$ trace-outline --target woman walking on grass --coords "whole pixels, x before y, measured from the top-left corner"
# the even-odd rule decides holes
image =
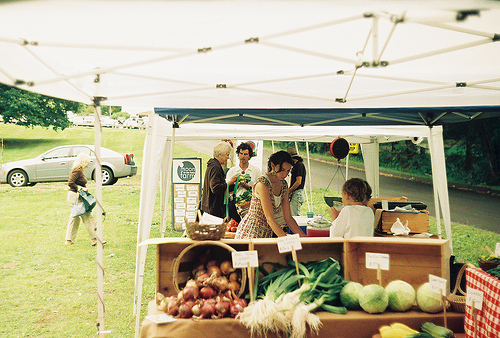
[[[87,179],[85,176],[84,171],[90,164],[90,156],[84,153],[81,153],[77,155],[71,171],[68,182],[69,189],[67,197],[68,203],[73,207],[80,199],[78,192],[78,190],[82,190],[86,191],[89,189],[86,187]],[[67,226],[66,239],[66,244],[70,245],[74,243],[78,230],[80,221],[83,223],[89,234],[92,246],[96,246],[97,242],[95,229],[96,225],[95,219],[90,212],[89,212],[80,216],[72,217],[71,215]]]

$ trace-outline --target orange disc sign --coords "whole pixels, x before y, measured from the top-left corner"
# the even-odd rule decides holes
[[[350,149],[349,144],[347,140],[343,138],[338,138],[333,140],[330,146],[330,152],[332,156],[340,160],[341,159],[345,158],[348,154]]]

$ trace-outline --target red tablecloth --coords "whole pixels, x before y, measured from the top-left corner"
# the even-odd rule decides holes
[[[498,278],[494,277],[480,269],[476,268],[468,268],[466,271],[467,290],[473,289],[478,290],[483,292],[483,298],[482,309],[477,311],[477,338],[496,338],[500,337],[500,281]],[[473,310],[471,306],[466,305],[466,313],[464,327],[466,337],[474,337],[474,324]]]

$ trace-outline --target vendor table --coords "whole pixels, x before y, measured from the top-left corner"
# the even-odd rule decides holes
[[[429,280],[429,274],[449,279],[449,266],[450,250],[448,241],[443,239],[430,239],[379,237],[360,237],[347,240],[340,238],[319,237],[313,238],[300,238],[302,250],[297,251],[298,260],[302,262],[316,261],[330,257],[337,260],[342,264],[345,279],[366,285],[378,282],[376,270],[366,268],[366,253],[381,253],[390,255],[390,269],[381,273],[382,285],[386,285],[391,281],[397,279],[405,280],[416,288]],[[370,337],[377,332],[379,326],[400,322],[415,328],[427,320],[443,326],[443,315],[425,313],[416,309],[403,313],[387,311],[382,314],[369,314],[362,311],[350,311],[345,315],[333,314],[326,312],[317,312],[323,326],[318,337],[344,337],[357,338]],[[202,320],[182,319],[166,324],[157,324],[147,319],[143,321],[141,337],[222,337],[249,337],[249,331],[236,320],[228,318]],[[172,278],[179,275],[174,269],[181,253],[193,245],[211,245],[211,241],[196,242],[186,238],[165,238],[152,240],[148,244],[157,244],[157,281],[156,290],[166,296],[178,294]],[[285,255],[278,252],[275,238],[251,240],[251,244],[258,253],[259,262],[276,262],[286,264]],[[460,333],[464,332],[464,313],[447,312],[448,326],[455,332]],[[250,240],[223,239],[219,241],[239,252],[249,250]],[[161,313],[157,309],[156,300],[149,302],[148,315],[155,315]],[[190,267],[186,267],[186,271],[190,271]]]
[[[413,328],[418,328],[424,322],[430,321],[438,325],[443,325],[443,315],[425,313],[415,308],[407,312],[402,313],[386,311],[382,314],[369,314],[362,311],[349,311],[344,315],[337,314],[321,311],[316,313],[323,324],[317,336],[308,334],[308,337],[355,338],[370,338],[377,333],[380,326],[396,322],[403,323]],[[238,320],[229,318],[221,319],[207,319],[203,320],[185,319],[178,319],[177,321],[165,324],[157,324],[146,319],[142,325],[141,338],[145,338],[213,337],[226,337],[237,338],[250,337],[249,330],[241,324]],[[449,328],[456,333],[462,333],[464,329],[464,313],[447,312],[447,323]],[[155,301],[151,301],[148,306],[148,315],[160,314]],[[278,338],[276,334],[266,334],[266,338]]]

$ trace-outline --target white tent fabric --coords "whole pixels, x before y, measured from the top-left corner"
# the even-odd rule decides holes
[[[205,140],[220,140],[222,134],[225,139],[280,140],[308,142],[330,142],[337,137],[342,137],[353,143],[361,143],[365,165],[367,180],[373,188],[374,196],[379,196],[378,145],[382,143],[411,139],[415,137],[427,138],[430,145],[436,208],[439,234],[441,234],[441,222],[438,214],[442,213],[446,234],[452,250],[452,236],[442,132],[442,127],[412,126],[308,126],[304,127],[290,126],[273,126],[261,125],[256,128],[250,128],[246,125],[214,124],[182,124],[177,128],[161,116],[154,114],[150,119],[144,150],[144,163],[142,180],[137,254],[136,259],[136,273],[135,278],[136,284],[134,300],[136,315],[136,330],[138,330],[140,318],[139,311],[141,306],[143,279],[146,257],[147,245],[141,245],[149,239],[155,202],[159,185],[161,185],[162,198],[161,203],[163,229],[166,216],[165,211],[168,204],[173,151],[173,146],[176,141]],[[160,171],[162,179],[160,183]]]
[[[499,56],[500,3],[492,1],[332,1],[322,0],[216,1],[10,1],[2,2],[0,14],[0,82],[57,97],[89,103],[95,102],[95,77],[99,76],[103,104],[127,106],[210,108],[293,107],[341,107],[345,108],[467,106],[500,105],[500,73]]]

